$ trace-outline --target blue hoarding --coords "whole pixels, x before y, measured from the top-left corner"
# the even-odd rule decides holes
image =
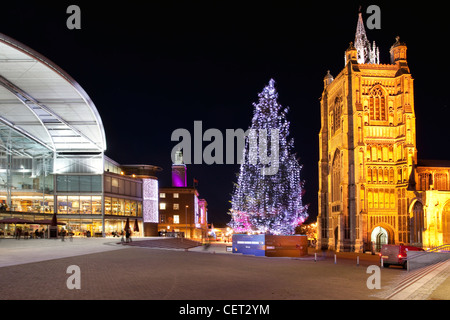
[[[240,253],[248,255],[265,256],[265,235],[256,235],[238,234],[234,234],[232,238],[233,249],[233,253]]]

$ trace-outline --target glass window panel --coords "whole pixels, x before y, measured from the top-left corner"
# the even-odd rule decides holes
[[[32,199],[32,206],[30,211],[35,212],[39,212],[41,213],[43,209],[42,207],[43,203],[43,199],[42,196],[39,196],[35,198],[33,197],[35,199]]]
[[[111,192],[111,177],[107,176],[105,176],[104,179],[104,188],[105,192]]]
[[[105,197],[105,215],[110,215],[112,214],[111,199],[110,197]]]
[[[125,200],[125,215],[130,215],[130,213],[131,205],[129,200]]]
[[[80,181],[80,192],[91,192],[91,176],[81,176],[79,177]]]
[[[119,180],[119,189],[118,193],[120,194],[124,194],[125,189],[124,186],[124,180]]]
[[[67,191],[70,192],[78,192],[80,187],[79,186],[79,176],[67,176]]]
[[[92,213],[95,214],[101,214],[102,212],[102,203],[101,196],[92,196]]]
[[[54,191],[54,186],[53,175],[49,175],[44,178],[44,192],[47,194],[52,194]]]
[[[57,213],[60,214],[67,214],[67,196],[58,196],[57,199]]]
[[[125,188],[125,193],[126,195],[130,195],[131,189],[131,183],[130,181],[126,181],[124,182]]]
[[[68,213],[71,214],[79,214],[80,212],[80,200],[79,196],[68,196],[68,203],[67,201]]]
[[[43,212],[46,213],[53,213],[54,211],[54,197],[52,196],[45,196],[44,202],[43,205]]]
[[[138,202],[138,211],[137,215],[138,217],[142,217],[142,203],[140,202]]]
[[[137,197],[141,198],[142,196],[142,184],[140,183],[138,184],[136,184],[136,197]]]
[[[80,196],[81,208],[81,213],[86,214],[90,214],[92,213],[91,202],[91,196]]]
[[[136,216],[137,210],[137,203],[133,201],[132,201],[130,205],[131,205],[130,210],[131,216]]]
[[[112,214],[115,215],[119,215],[120,211],[120,204],[117,198],[112,198]]]
[[[124,199],[118,199],[119,203],[119,215],[124,215],[125,213],[125,208]]]
[[[92,192],[102,192],[102,176],[91,176],[92,186],[91,188]]]
[[[62,176],[58,175],[56,178],[57,186],[57,191],[66,192],[68,190],[67,187],[67,176]]]
[[[136,197],[136,187],[137,183],[133,182],[132,182],[130,186],[131,187],[130,191],[130,195]]]

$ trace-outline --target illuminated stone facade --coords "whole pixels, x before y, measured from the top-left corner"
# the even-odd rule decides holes
[[[345,53],[345,67],[335,79],[329,71],[324,80],[324,89],[321,101],[321,116],[319,176],[319,186],[318,247],[341,251],[355,251],[378,250],[382,244],[410,243],[426,247],[436,246],[450,242],[450,193],[449,182],[450,166],[431,166],[418,162],[416,144],[416,123],[414,103],[414,82],[407,61],[407,46],[397,37],[395,44],[390,48],[391,64],[378,64],[378,59],[367,59],[365,64],[358,63],[366,53],[360,52],[365,48],[351,44]],[[366,39],[363,23],[360,16],[355,42],[362,38]],[[378,50],[374,45],[370,50]]]

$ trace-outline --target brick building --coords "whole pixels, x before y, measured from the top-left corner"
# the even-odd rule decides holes
[[[191,239],[201,240],[207,237],[208,228],[207,215],[207,202],[199,197],[199,193],[195,186],[191,187],[187,186],[186,166],[183,162],[180,151],[177,155],[175,162],[172,166],[172,187],[159,187],[159,218],[158,231],[162,234],[168,234],[178,236],[184,236]]]

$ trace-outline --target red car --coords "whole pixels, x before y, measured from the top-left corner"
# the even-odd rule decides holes
[[[403,266],[404,269],[408,266],[406,264],[407,260],[407,251],[425,251],[421,248],[412,246],[398,245],[383,245],[381,251],[380,256],[383,260],[383,266],[388,267],[391,265],[398,265]]]

